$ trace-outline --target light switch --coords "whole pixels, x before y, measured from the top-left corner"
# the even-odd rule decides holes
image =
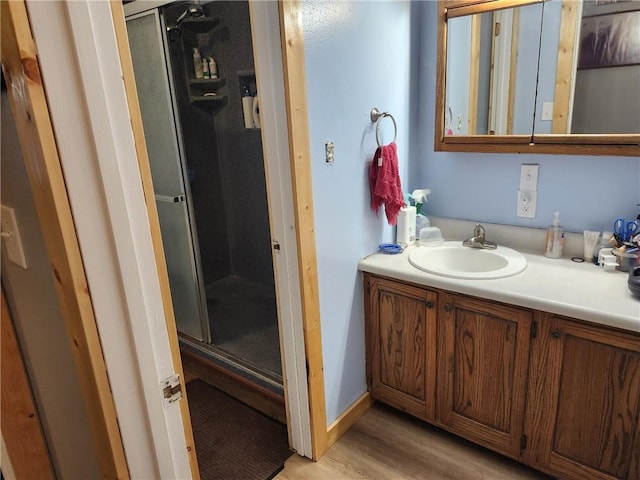
[[[544,121],[549,121],[553,120],[553,115],[554,103],[552,102],[544,102],[542,107],[541,116],[541,120]]]
[[[21,238],[16,220],[14,209],[3,205],[0,212],[1,238],[6,248],[9,260],[14,263],[27,270],[27,264],[22,243]]]
[[[539,164],[522,164],[521,169],[519,189],[523,191],[537,191],[537,185]]]

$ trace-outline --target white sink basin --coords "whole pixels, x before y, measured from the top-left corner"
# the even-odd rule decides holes
[[[448,241],[439,246],[431,247],[416,247],[409,253],[409,261],[411,265],[423,271],[434,274],[453,278],[468,279],[493,279],[513,276],[525,270],[527,262],[523,255],[510,248],[499,246],[494,250],[471,248],[463,246],[460,241]]]

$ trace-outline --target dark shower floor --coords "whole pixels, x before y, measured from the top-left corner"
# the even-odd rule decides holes
[[[230,276],[206,286],[207,305],[211,331],[212,345],[248,363],[259,370],[281,378],[282,374],[275,293],[273,288],[253,282],[238,276]]]

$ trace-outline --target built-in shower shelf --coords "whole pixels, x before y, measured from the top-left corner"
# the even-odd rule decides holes
[[[205,110],[210,111],[215,110],[223,106],[227,101],[227,96],[225,95],[213,94],[215,95],[198,95],[189,97],[190,101],[193,105],[197,106]]]
[[[222,78],[212,79],[196,79],[192,78],[188,80],[191,87],[197,88],[200,92],[204,93],[211,92],[215,92],[226,84],[226,79]]]
[[[214,29],[220,22],[219,18],[215,17],[201,17],[197,18],[185,18],[180,25],[183,28],[195,33],[199,34],[203,33],[207,33]]]

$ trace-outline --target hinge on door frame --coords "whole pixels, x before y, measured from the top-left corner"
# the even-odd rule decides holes
[[[500,35],[500,29],[501,25],[500,22],[495,22],[494,27],[494,36],[497,37]]]
[[[278,240],[272,240],[272,248],[275,254],[280,253],[281,249],[281,247]]]
[[[527,447],[527,439],[528,441],[527,435],[525,435],[523,434],[520,439],[520,450],[522,451],[526,449]]]
[[[533,339],[537,338],[537,330],[538,330],[536,321],[533,321],[531,324],[531,338]]]
[[[162,390],[164,406],[165,408],[181,398],[182,398],[181,385],[180,380],[178,375],[174,373],[169,377],[161,382],[160,381]]]

